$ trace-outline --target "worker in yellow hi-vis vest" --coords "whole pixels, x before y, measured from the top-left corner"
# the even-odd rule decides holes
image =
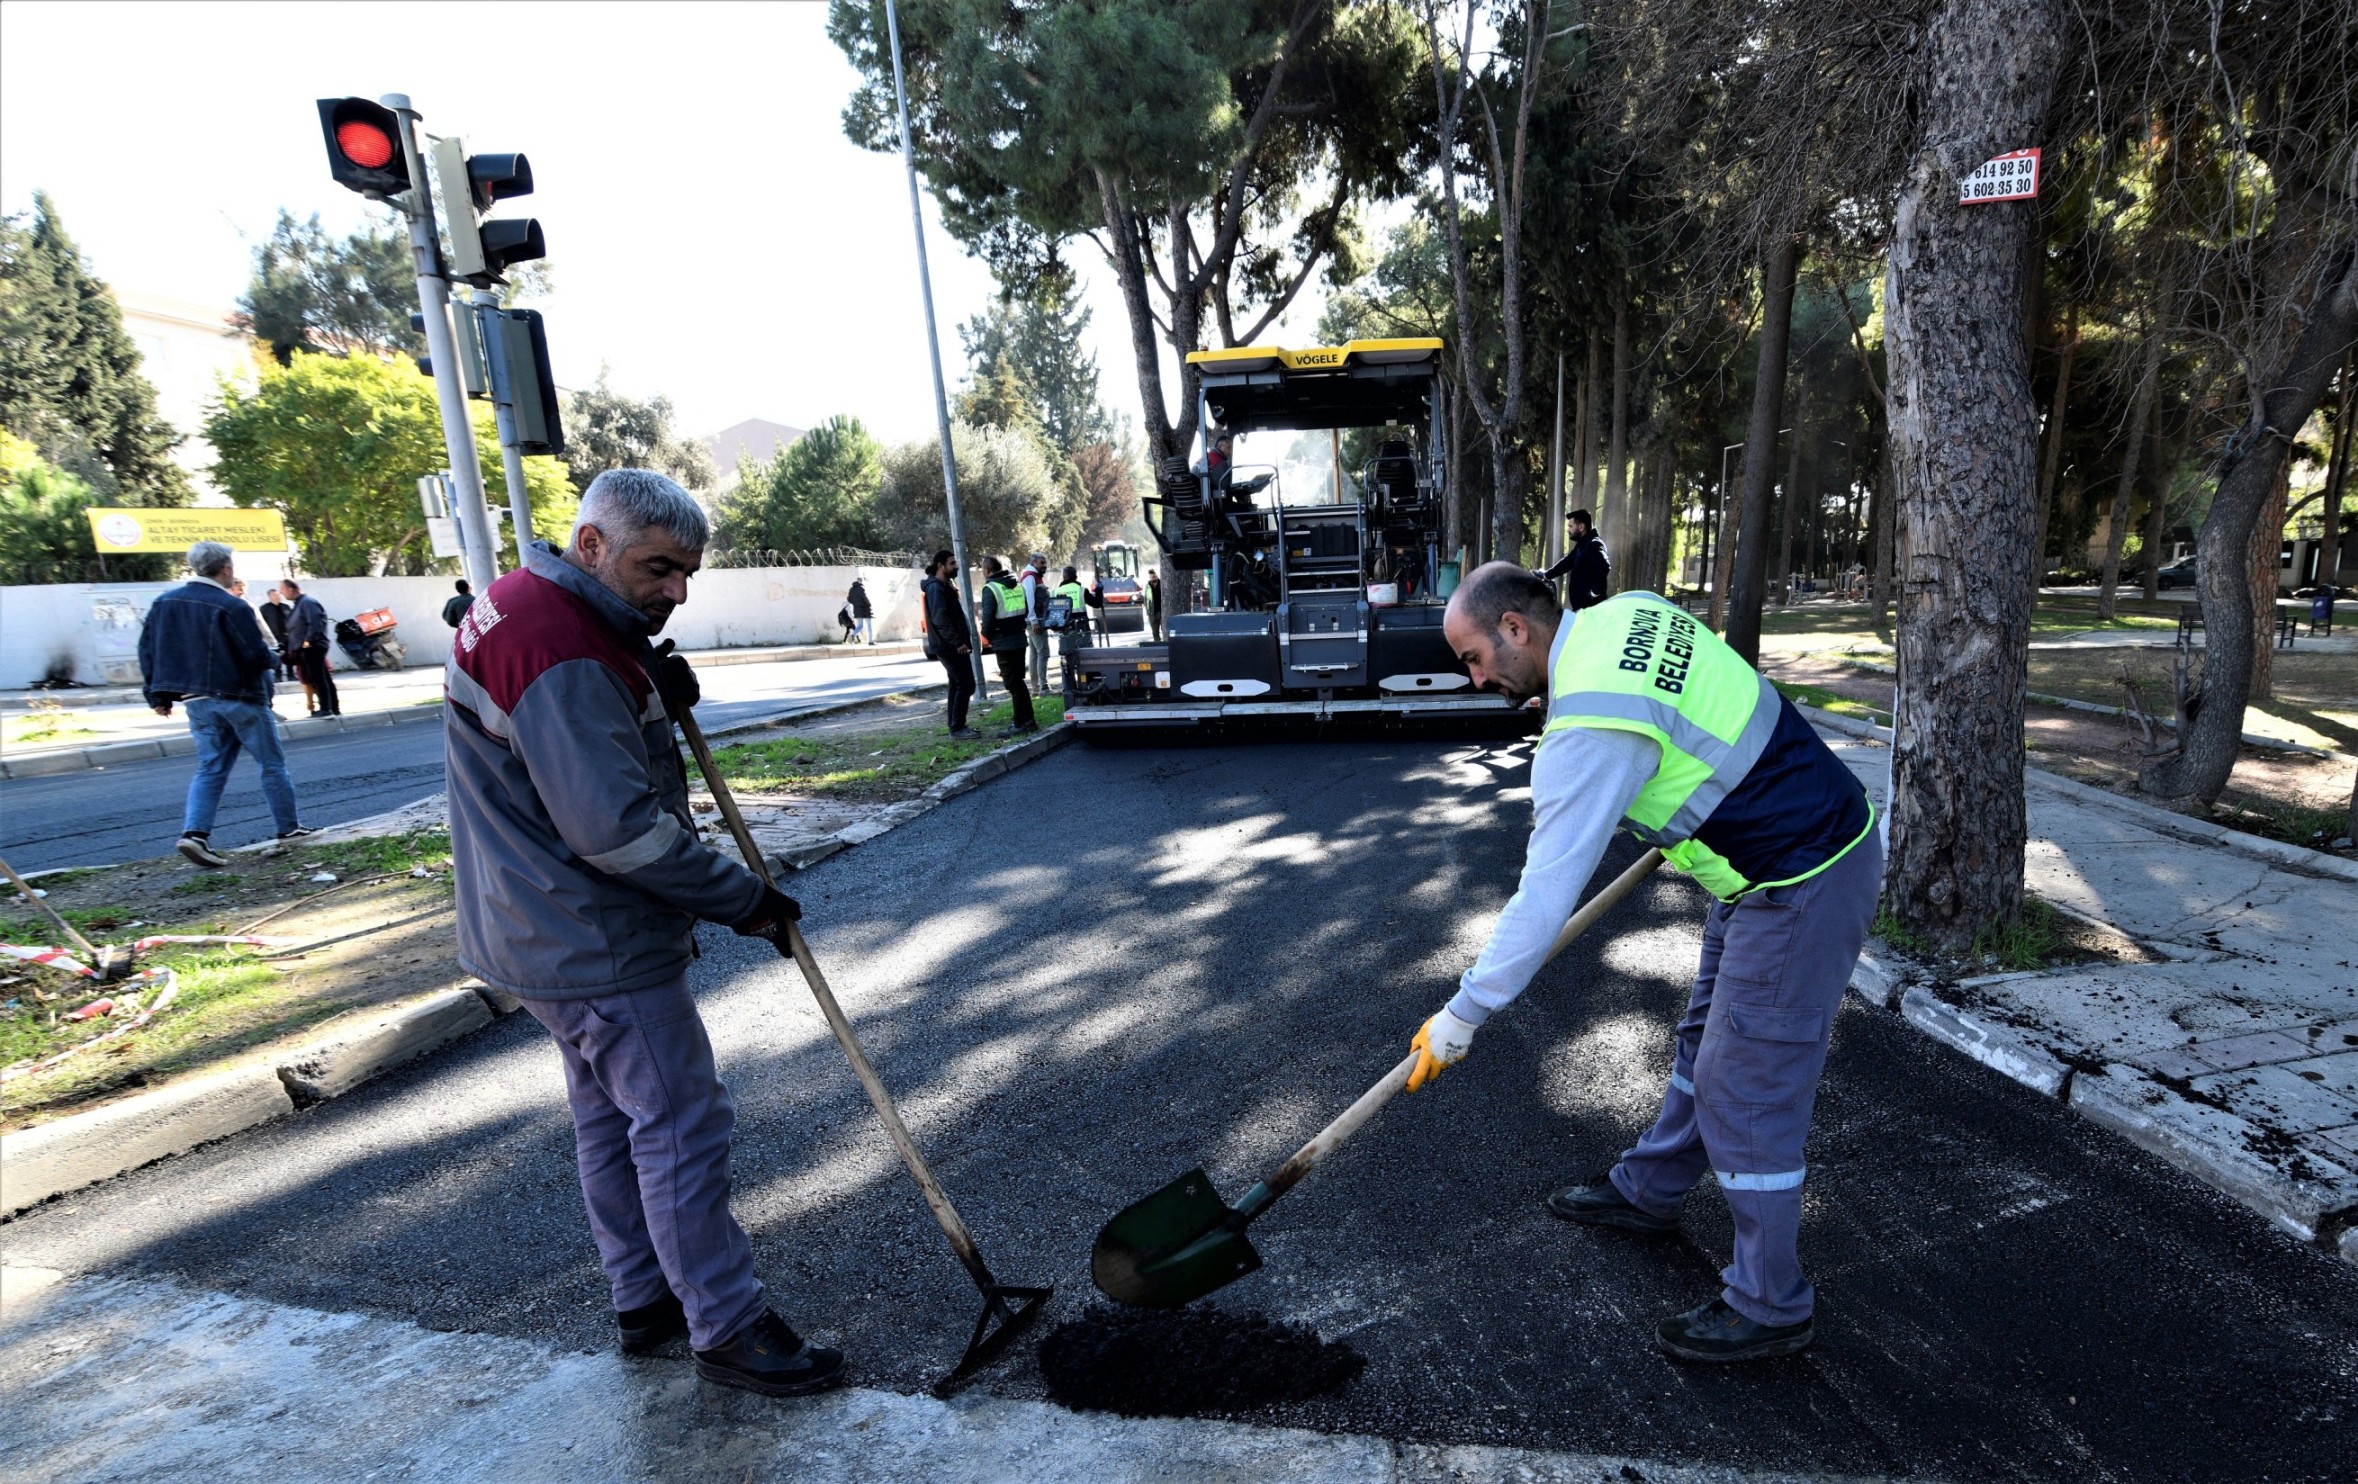
[[[1675,1359],[1735,1362],[1794,1352],[1811,1343],[1815,1295],[1798,1262],[1804,1147],[1834,1016],[1876,908],[1883,861],[1870,800],[1844,764],[1756,670],[1685,611],[1650,593],[1626,592],[1573,615],[1563,612],[1546,584],[1520,566],[1496,562],[1476,570],[1454,594],[1444,616],[1445,637],[1476,683],[1520,701],[1545,696],[1549,713],[1531,764],[1535,824],[1518,888],[1453,998],[1416,1033],[1411,1092],[1466,1055],[1477,1027],[1520,994],[1543,962],[1620,823],[1718,898],[1705,921],[1700,962],[1657,1121],[1609,1170],[1549,1197],[1549,1210],[1569,1222],[1675,1235],[1681,1201],[1710,1169],[1734,1214],[1735,1250],[1719,1295],[1658,1325],[1658,1344]]]

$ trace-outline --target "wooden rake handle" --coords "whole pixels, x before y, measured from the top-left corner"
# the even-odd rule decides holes
[[[823,1015],[900,1156],[957,1256],[978,1286],[988,1288],[996,1283],[968,1230],[922,1156],[795,922],[784,924],[783,946],[797,964]],[[775,879],[752,838],[734,796],[713,759],[709,744],[689,709],[682,706],[675,717],[747,865],[775,889]]]
[[[1419,1057],[1413,1050],[1385,1076],[1290,1157],[1266,1183],[1272,1199],[1292,1188],[1331,1152],[1373,1118],[1406,1085]],[[1548,952],[1547,961],[1551,961],[1662,864],[1664,857],[1658,849],[1651,849],[1579,908],[1567,922]]]

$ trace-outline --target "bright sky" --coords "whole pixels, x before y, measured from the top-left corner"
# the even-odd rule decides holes
[[[121,288],[231,308],[281,206],[347,231],[374,208],[330,180],[314,99],[408,92],[430,132],[459,134],[475,152],[519,150],[530,156],[538,190],[500,212],[540,219],[557,288],[543,308],[560,383],[586,386],[605,363],[622,391],[671,397],[685,431],[703,435],[754,415],[799,426],[848,411],[889,441],[932,436],[933,415],[905,178],[898,156],[861,151],[844,137],[839,117],[857,76],[826,36],[824,4],[74,4],[10,0],[0,8],[0,210],[23,211],[45,189],[100,277]],[[956,326],[993,298],[991,276],[943,233],[928,195],[928,242],[947,373],[954,391],[964,374]],[[1120,301],[1093,248],[1076,244],[1107,405],[1136,418],[1137,388]],[[1319,311],[1314,287],[1287,322],[1304,337]]]

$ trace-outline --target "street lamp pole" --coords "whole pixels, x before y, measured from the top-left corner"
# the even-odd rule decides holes
[[[920,192],[913,154],[895,2],[886,0],[885,8],[892,59],[900,144],[906,171],[929,352],[949,526],[961,600],[970,623],[978,623],[962,523],[944,378],[932,296]],[[972,653],[978,703],[988,705],[988,686],[979,642]]]

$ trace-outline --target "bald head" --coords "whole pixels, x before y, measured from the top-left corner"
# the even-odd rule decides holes
[[[1497,691],[1518,702],[1547,693],[1546,659],[1562,620],[1561,608],[1546,585],[1526,569],[1513,563],[1494,562],[1475,569],[1453,594],[1444,616],[1444,636],[1478,687]]]

